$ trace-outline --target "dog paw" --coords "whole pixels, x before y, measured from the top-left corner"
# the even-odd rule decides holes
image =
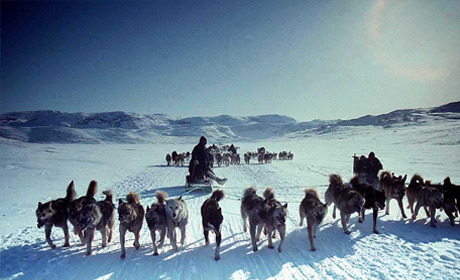
[[[379,231],[375,229],[372,231],[376,234],[379,234]]]
[[[274,246],[272,245],[268,245],[269,250],[270,249],[274,249]]]
[[[312,251],[316,251],[316,248],[312,247],[311,250]]]
[[[215,258],[216,261],[220,260],[220,256],[218,255],[216,255]]]
[[[358,218],[358,223],[363,223],[363,219],[362,218]]]
[[[121,259],[125,259],[126,255],[125,253],[122,253],[120,256]]]
[[[206,243],[205,241],[205,246],[209,246],[210,242],[208,240]]]
[[[347,230],[348,231],[344,231],[345,234],[350,235],[351,233],[351,232]]]
[[[282,251],[282,250],[279,246],[278,251],[280,254]]]
[[[92,254],[92,252],[91,251],[87,251],[86,255],[88,256]]]
[[[436,228],[437,228],[436,224],[432,223],[431,226],[431,227]]]
[[[259,250],[258,249],[257,247],[253,247],[253,251],[255,252]]]
[[[154,256],[158,256],[159,255],[158,252],[154,252],[153,254]]]
[[[66,243],[62,246],[65,247],[70,247],[70,244],[68,243]]]
[[[51,249],[54,249],[52,250],[56,249],[56,245],[52,244],[50,245]]]

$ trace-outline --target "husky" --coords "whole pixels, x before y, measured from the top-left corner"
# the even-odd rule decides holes
[[[140,239],[140,233],[143,223],[145,213],[143,207],[140,203],[140,195],[134,192],[129,192],[126,199],[128,203],[124,203],[122,199],[119,199],[118,204],[118,211],[120,224],[119,226],[121,249],[121,253],[120,258],[124,259],[126,255],[125,246],[125,235],[128,230],[134,233],[135,240],[133,244],[137,251],[140,246],[139,237]]]
[[[74,200],[69,204],[68,208],[69,220],[74,228],[74,234],[78,236],[81,242],[82,246],[86,245],[86,239],[83,234],[83,229],[80,227],[78,219],[80,211],[84,208],[83,207],[89,204],[96,203],[94,197],[97,191],[97,182],[93,180],[90,183],[86,195]]]
[[[209,241],[209,231],[213,231],[216,235],[216,242],[215,261],[220,260],[220,256],[221,232],[221,225],[223,221],[222,209],[220,207],[218,202],[225,196],[223,190],[215,190],[210,198],[206,200],[203,204],[201,208],[202,223],[204,232],[205,241],[205,245],[208,246],[210,242]]]
[[[400,177],[394,177],[390,172],[386,171],[382,171],[379,178],[378,187],[380,190],[384,190],[386,199],[386,206],[385,215],[389,215],[390,202],[392,198],[397,200],[403,219],[407,217],[404,211],[403,204],[403,199],[406,191],[405,182],[407,178],[407,173],[404,177],[398,176]]]
[[[350,234],[351,232],[347,228],[347,224],[349,220],[352,213],[356,212],[359,214],[361,213],[364,203],[364,199],[360,193],[343,184],[342,178],[337,174],[333,174],[329,176],[330,184],[325,194],[326,200],[327,205],[334,203],[333,218],[335,218],[336,207],[340,210],[341,220],[342,226],[345,234]]]
[[[247,232],[247,220],[249,217],[250,234],[252,242],[253,251],[258,251],[257,243],[259,240],[261,232],[266,220],[270,206],[267,200],[257,195],[255,187],[250,187],[245,190],[241,202],[241,208],[240,208],[243,221],[243,226],[244,232]]]
[[[299,209],[300,221],[299,226],[302,227],[304,218],[308,219],[307,220],[307,226],[309,239],[312,251],[316,251],[314,243],[314,238],[316,238],[316,232],[318,227],[323,221],[327,214],[328,208],[327,204],[321,203],[320,199],[320,195],[318,191],[313,188],[305,189],[305,196],[300,205]]]
[[[86,255],[91,255],[91,248],[92,242],[94,238],[94,231],[97,230],[101,232],[102,238],[102,247],[107,247],[107,242],[111,243],[114,228],[115,224],[115,206],[113,203],[113,194],[111,190],[107,190],[102,193],[106,196],[105,200],[95,203],[91,203],[84,206],[79,213],[78,216],[79,227],[83,230],[85,235],[86,241],[87,250]]]
[[[414,174],[406,190],[407,200],[408,198],[408,204],[407,208],[411,210],[412,216],[414,213],[414,205],[417,201],[420,190],[425,186],[425,182],[424,178],[420,175],[418,174]],[[427,217],[430,217],[430,213],[427,206],[423,206],[426,213]]]
[[[166,192],[160,191],[156,191],[156,197],[158,202],[151,205],[150,208],[147,206],[145,218],[150,231],[151,236],[153,245],[154,253],[153,255],[156,256],[159,254],[158,249],[163,247],[166,230],[166,225],[165,202],[168,195]],[[156,245],[156,231],[159,231],[160,235],[159,246]]]
[[[37,222],[37,226],[39,229],[45,225],[45,235],[46,241],[51,248],[55,249],[56,247],[51,239],[51,232],[53,225],[57,227],[61,227],[63,229],[65,237],[65,242],[63,247],[70,247],[69,238],[69,234],[67,221],[68,217],[68,213],[67,209],[69,204],[75,199],[76,195],[74,184],[74,180],[67,186],[66,197],[44,203],[38,202],[38,206],[36,212]]]
[[[417,204],[414,212],[411,219],[415,220],[418,214],[420,208],[423,206],[427,212],[427,216],[431,217],[430,226],[436,228],[436,221],[435,217],[436,209],[442,208],[444,200],[444,196],[442,188],[440,185],[431,185],[431,181],[426,181],[424,186],[419,190],[417,197]],[[427,211],[427,207],[429,208],[430,212]]]
[[[170,166],[171,164],[172,158],[170,154],[167,154],[165,160],[166,158],[167,164],[167,166]]]
[[[179,250],[176,243],[176,232],[175,228],[179,227],[181,234],[181,245],[183,246],[185,242],[186,236],[186,227],[188,223],[188,219],[189,215],[187,206],[185,202],[182,198],[182,195],[177,199],[173,199],[167,200],[165,207],[166,219],[167,222],[168,236],[170,238],[171,244],[176,252]]]
[[[250,164],[250,161],[251,157],[249,153],[245,153],[244,156],[244,160],[246,164]]]
[[[277,230],[280,234],[281,241],[278,247],[278,252],[281,253],[282,251],[282,245],[284,241],[285,237],[286,229],[286,218],[288,213],[287,209],[288,205],[287,203],[283,205],[275,199],[273,188],[267,187],[263,195],[266,201],[268,201],[270,207],[266,219],[265,226],[267,230],[268,236],[268,249],[274,249],[272,242],[272,237],[276,236],[274,235]]]
[[[383,210],[385,207],[385,202],[386,198],[383,190],[381,191],[375,189],[370,185],[361,183],[357,174],[351,179],[350,184],[354,190],[358,191],[363,197],[365,201],[358,219],[358,222],[362,224],[365,219],[365,209],[373,209],[373,232],[377,234],[380,232],[377,229],[377,218],[379,209]]]

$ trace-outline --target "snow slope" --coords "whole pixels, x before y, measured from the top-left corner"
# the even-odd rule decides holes
[[[0,143],[0,218],[3,225],[0,229],[0,279],[269,279],[452,279],[460,274],[460,227],[458,219],[454,228],[450,226],[444,212],[437,212],[438,228],[431,228],[422,212],[416,221],[402,218],[395,201],[391,202],[390,216],[379,213],[378,235],[372,233],[372,218],[369,212],[365,223],[358,225],[356,215],[352,216],[349,227],[352,235],[344,235],[339,220],[331,217],[332,208],[319,230],[315,242],[318,251],[311,252],[305,227],[299,228],[298,206],[303,197],[303,189],[308,186],[315,186],[323,196],[328,184],[328,173],[341,173],[345,181],[352,177],[352,154],[366,154],[373,149],[386,169],[410,176],[417,172],[437,183],[449,175],[454,183],[460,184],[460,127],[458,121],[433,119],[416,125],[370,126],[343,127],[337,126],[324,127],[315,132],[303,131],[269,140],[261,139],[256,142],[236,142],[242,151],[252,151],[261,145],[272,151],[291,150],[295,155],[294,161],[275,161],[270,165],[255,164],[216,168],[216,173],[229,179],[223,189],[227,195],[221,202],[224,217],[221,261],[214,261],[214,235],[210,247],[205,246],[201,227],[200,206],[209,195],[199,191],[185,195],[183,186],[187,167],[165,167],[164,155],[173,150],[184,151],[193,149],[193,144],[182,144],[180,137],[171,137],[176,144],[112,144],[108,145],[54,144],[35,144],[5,140]],[[191,220],[187,228],[187,243],[176,254],[168,242],[158,257],[154,257],[148,230],[145,223],[141,236],[141,247],[137,252],[132,246],[133,234],[127,234],[127,258],[120,261],[119,234],[115,232],[114,242],[102,249],[100,234],[96,233],[93,256],[84,256],[85,248],[78,245],[77,237],[71,234],[71,248],[63,248],[63,235],[61,229],[54,229],[52,235],[58,248],[52,251],[45,241],[43,229],[37,229],[34,214],[37,203],[64,196],[66,187],[71,180],[75,180],[78,194],[83,195],[91,179],[98,180],[100,188],[98,194],[99,199],[103,189],[111,188],[118,198],[124,198],[128,191],[137,191],[142,195],[141,203],[146,206],[154,202],[155,190],[165,190],[172,197],[183,195],[189,207]],[[261,238],[258,252],[252,253],[249,234],[244,232],[239,209],[242,190],[251,185],[257,186],[261,195],[266,186],[272,186],[279,200],[288,203],[289,216],[283,253],[268,249],[266,237]],[[275,248],[280,240],[275,239]]]

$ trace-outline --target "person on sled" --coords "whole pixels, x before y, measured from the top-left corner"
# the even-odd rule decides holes
[[[373,151],[371,151],[368,156],[368,161],[367,166],[368,178],[367,176],[368,183],[372,185],[375,189],[377,188],[378,180],[378,175],[379,171],[383,169],[383,167],[381,163],[377,157],[375,157],[375,155]]]
[[[224,185],[228,179],[224,178],[220,178],[215,174],[210,165],[206,147],[207,141],[206,137],[202,136],[199,141],[199,142],[194,148],[192,152],[192,157],[190,161],[189,167],[190,177],[192,181],[196,182],[203,181],[207,178],[209,178],[215,181],[220,185]]]

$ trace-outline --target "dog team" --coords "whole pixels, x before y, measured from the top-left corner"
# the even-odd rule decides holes
[[[334,204],[332,217],[336,219],[336,209],[339,208],[342,227],[345,234],[351,234],[347,227],[351,214],[358,213],[358,223],[364,222],[366,209],[373,209],[373,232],[378,234],[377,225],[378,209],[382,210],[386,207],[385,214],[389,215],[389,201],[396,198],[403,218],[407,218],[403,205],[403,197],[407,194],[408,206],[415,221],[421,206],[425,209],[427,217],[431,218],[430,225],[436,227],[436,209],[443,209],[449,217],[452,226],[460,208],[460,186],[452,184],[448,176],[442,184],[433,184],[416,173],[406,188],[405,183],[407,176],[397,176],[385,170],[379,173],[379,181],[377,190],[365,183],[360,183],[356,175],[346,185],[339,174],[330,174],[329,179],[329,186],[325,193],[325,203],[321,202],[319,192],[313,188],[306,189],[299,208],[300,221],[299,226],[303,226],[304,217],[307,221],[307,229],[312,252],[316,250],[314,243],[317,229],[327,214],[329,205]],[[75,235],[79,237],[82,245],[87,247],[86,254],[90,255],[95,229],[102,234],[102,247],[106,247],[108,242],[111,242],[115,225],[115,209],[112,190],[104,190],[105,199],[97,202],[94,197],[97,191],[97,181],[91,181],[85,196],[77,199],[73,180],[67,188],[66,197],[51,201],[43,204],[39,202],[36,212],[38,229],[45,226],[45,239],[52,249],[56,248],[51,238],[52,225],[63,228],[65,239],[64,247],[70,246],[67,219],[73,226]],[[125,203],[121,198],[118,202],[118,212],[121,252],[121,259],[126,258],[125,237],[126,231],[133,232],[135,239],[133,246],[138,250],[140,246],[140,232],[145,219],[150,232],[155,257],[164,244],[166,233],[174,250],[178,252],[176,228],[179,228],[181,235],[181,244],[184,245],[189,215],[187,206],[182,196],[176,199],[168,199],[168,194],[162,191],[156,191],[157,202],[145,209],[140,203],[140,195],[134,192],[128,193]],[[286,221],[288,213],[288,204],[283,204],[277,200],[273,189],[267,186],[261,198],[254,187],[245,189],[241,202],[241,214],[243,221],[243,229],[246,233],[248,221],[253,252],[258,250],[257,244],[263,230],[268,239],[268,248],[274,249],[272,238],[279,232],[280,240],[277,251],[281,253],[286,233]],[[220,260],[221,227],[223,220],[222,210],[219,205],[219,201],[224,198],[224,192],[216,189],[201,207],[202,224],[206,247],[209,245],[209,231],[216,234],[215,260]],[[157,231],[160,238],[157,243]]]

